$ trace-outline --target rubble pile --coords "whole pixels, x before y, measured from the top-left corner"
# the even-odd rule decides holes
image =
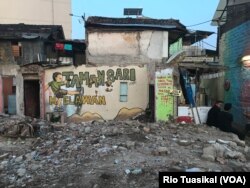
[[[223,132],[213,127],[209,127],[205,125],[185,124],[178,124],[162,122],[153,123],[141,122],[137,120],[117,121],[97,121],[77,123],[66,123],[62,125],[58,123],[47,122],[43,120],[4,115],[0,114],[0,125],[1,133],[4,132],[0,138],[0,187],[12,188],[10,187],[84,187],[89,188],[138,187],[149,188],[158,187],[158,173],[161,171],[179,171],[183,172],[194,171],[200,171],[204,172],[213,171],[219,172],[250,171],[250,149],[247,141],[239,139],[237,135]],[[22,125],[22,127],[28,127],[27,136],[17,129],[15,138],[14,133],[9,130],[18,125]],[[34,134],[30,134],[32,129]]]

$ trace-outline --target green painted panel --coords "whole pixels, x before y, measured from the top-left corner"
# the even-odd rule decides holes
[[[182,45],[183,41],[182,43],[182,39],[181,37],[178,41],[170,45],[169,52],[170,56],[175,54],[181,51],[182,51],[183,47]]]
[[[173,79],[172,74],[169,74],[165,75],[164,74],[156,76],[156,82],[155,86],[156,92],[156,120],[159,121],[165,121],[169,120],[169,116],[173,116],[174,110],[174,96],[172,95],[170,95],[170,90],[174,89],[173,88]]]

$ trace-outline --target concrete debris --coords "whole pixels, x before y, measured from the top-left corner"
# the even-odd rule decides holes
[[[245,172],[250,171],[250,150],[248,137],[244,140],[240,140],[235,134],[222,132],[218,129],[204,125],[186,124],[176,124],[169,122],[142,122],[138,120],[116,121],[100,121],[62,124],[55,122],[49,122],[39,119],[34,119],[26,117],[11,116],[4,114],[0,114],[0,187],[27,187],[31,188],[42,187],[70,187],[113,188],[117,187],[124,188],[131,187],[158,188],[158,175],[159,171],[174,172],[213,172],[240,171]]]

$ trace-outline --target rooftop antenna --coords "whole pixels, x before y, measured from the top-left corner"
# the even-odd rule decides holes
[[[124,15],[130,16],[131,15],[138,16],[142,16],[142,10],[144,9],[140,8],[124,8]]]

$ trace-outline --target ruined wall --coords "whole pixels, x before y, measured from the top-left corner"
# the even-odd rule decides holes
[[[19,64],[19,65],[31,63],[39,61],[38,60],[38,55],[44,55],[45,51],[44,50],[44,46],[42,41],[29,40],[27,41],[23,41],[18,44],[21,46],[21,52],[19,57],[14,57],[14,54],[13,54],[11,42],[8,41],[8,42],[1,41],[0,46],[0,63],[3,64]]]
[[[14,64],[15,62],[12,51],[11,43],[9,42],[1,41],[0,46],[0,63],[3,64]]]
[[[1,41],[0,46],[0,77],[12,77],[15,79],[16,83],[16,111],[17,115],[23,116],[24,114],[24,105],[23,84],[23,77],[21,73],[20,74],[20,69],[19,65],[31,63],[35,61],[37,61],[37,54],[43,52],[43,50],[42,46],[43,46],[42,42],[32,40],[30,41],[24,41],[20,43],[21,47],[21,56],[15,59],[13,54],[11,42],[7,42]],[[3,105],[4,101],[3,96],[3,82],[1,82],[0,93],[0,112],[3,112]]]
[[[21,109],[21,105],[20,105],[23,100],[22,95],[22,91],[19,90],[22,88],[22,78],[20,77],[19,68],[20,70],[19,66],[12,64],[14,65],[8,64],[0,64],[0,100],[0,112],[3,112],[3,85],[2,78],[4,77],[8,77],[8,76],[16,78],[16,109],[17,115],[22,115]]]
[[[128,64],[129,63],[144,63],[161,62],[163,58],[168,58],[168,32],[158,31],[133,31],[129,32],[88,32],[88,49],[87,58],[89,62],[94,62],[99,64],[103,63],[107,63],[116,62]]]
[[[67,114],[68,121],[86,121],[100,119],[109,120],[113,119],[118,120],[126,119],[141,113],[146,109],[148,102],[148,74],[146,65],[134,66],[107,66],[89,67],[84,65],[77,67],[63,67],[45,70],[44,80],[45,102],[46,112],[63,111]],[[53,74],[57,72],[61,73],[62,75],[57,77],[57,82],[65,81],[65,85],[62,85],[61,88],[71,92],[61,95],[51,89],[53,88],[51,81],[53,81]],[[48,82],[50,86],[47,90]]]
[[[24,116],[24,92],[23,81],[23,77],[21,73],[18,73],[16,76],[16,98],[17,106],[16,104],[17,108],[17,115],[22,116]]]
[[[44,55],[44,49],[43,42],[41,41],[34,41],[30,40],[32,41],[25,41],[21,42],[22,46],[22,51],[21,63],[23,64],[27,64],[35,62],[38,62],[38,54],[40,54]]]
[[[245,55],[250,55],[250,21],[248,21],[223,34],[220,41],[220,61],[225,65],[229,67],[228,71],[226,71],[225,78],[230,84],[230,88],[227,90],[225,90],[225,102],[231,102],[233,105],[232,111],[234,116],[234,120],[237,124],[241,125],[245,125],[250,119],[250,93],[249,95],[250,87],[250,72],[249,68],[242,67],[241,58]]]

